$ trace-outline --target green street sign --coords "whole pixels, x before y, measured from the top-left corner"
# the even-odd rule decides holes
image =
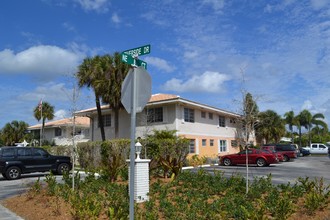
[[[137,57],[141,55],[149,54],[150,52],[151,47],[150,45],[146,45],[141,47],[130,49],[122,52],[125,54],[127,54],[133,57]]]
[[[122,53],[121,56],[121,60],[126,63],[134,66],[141,66],[145,69],[147,69],[147,63],[141,60],[134,58],[130,55]]]

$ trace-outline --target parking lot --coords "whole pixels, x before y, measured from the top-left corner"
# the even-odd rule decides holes
[[[266,167],[248,166],[248,176],[250,181],[257,177],[265,177],[270,174],[272,175],[272,182],[275,184],[295,183],[298,177],[308,177],[311,179],[323,177],[324,181],[328,184],[330,184],[330,159],[326,156],[310,156],[306,157],[299,157],[293,161],[270,165],[271,166]],[[41,182],[44,183],[45,175],[47,175],[42,173],[38,174],[30,174],[22,175],[22,179],[9,181],[0,176],[0,200],[16,195],[18,195],[24,192],[40,177]],[[217,170],[223,171],[225,176],[229,177],[234,174],[240,174],[244,177],[246,177],[246,168],[243,164],[238,166],[215,166],[200,168],[210,172]],[[63,176],[56,176],[57,181],[61,181]]]
[[[282,162],[278,164],[273,164],[267,167],[259,167],[251,165],[248,168],[248,173],[249,181],[253,180],[256,177],[265,177],[270,174],[272,175],[272,180],[273,184],[278,184],[295,183],[299,177],[309,177],[310,179],[319,178],[323,178],[326,183],[330,185],[330,159],[325,155],[323,156],[317,156],[299,157],[293,161],[287,162]],[[229,177],[234,174],[240,174],[246,178],[247,168],[243,165],[239,165],[237,166],[214,166],[201,168],[199,169],[204,169],[210,172],[217,170],[223,171],[225,176]]]

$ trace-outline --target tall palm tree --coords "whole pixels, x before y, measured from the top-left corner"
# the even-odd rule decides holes
[[[294,142],[293,130],[293,126],[295,126],[297,124],[295,116],[293,111],[288,111],[290,112],[286,112],[284,115],[285,119],[284,119],[286,123],[289,127],[291,134],[291,138],[293,144]]]
[[[14,120],[10,123],[7,123],[2,130],[1,134],[4,144],[10,146],[15,144],[16,143],[23,141],[27,127],[30,126],[26,123],[27,122]]]
[[[109,104],[112,109],[114,113],[115,133],[115,138],[118,138],[119,134],[119,110],[124,107],[123,106],[121,102],[121,87],[124,80],[127,74],[129,69],[129,65],[121,61],[121,54],[118,52],[114,52],[113,56],[107,55],[103,57],[104,62],[106,63],[105,66],[111,67],[107,70],[106,75],[108,79],[108,83],[106,84],[105,84],[107,92],[102,95],[102,98],[104,102]]]
[[[295,115],[295,120],[297,128],[298,128],[299,140],[299,146],[302,147],[302,127],[304,124],[304,120],[302,114],[301,116],[301,111],[296,117]]]
[[[54,117],[54,106],[51,105],[47,102],[42,102],[41,106],[39,105],[36,106],[34,110],[34,116],[39,122],[40,120],[42,121],[41,136],[41,142],[43,139],[44,133],[44,129],[45,121],[48,120],[52,120]]]
[[[323,129],[327,131],[328,129],[328,127],[326,123],[322,120],[320,120],[325,118],[323,114],[321,113],[317,113],[313,115],[312,114],[312,118],[308,127],[309,133],[309,142],[311,145],[311,129],[313,126],[314,124],[317,127],[321,126]]]
[[[96,56],[92,58],[86,58],[84,59],[82,64],[78,66],[78,71],[76,75],[78,82],[79,87],[87,86],[88,88],[92,88],[94,91],[95,96],[95,100],[98,116],[98,120],[101,133],[101,137],[104,142],[105,140],[105,136],[104,127],[101,109],[101,102],[102,88],[104,88],[100,85],[105,81],[105,77],[103,67],[102,59],[100,56]]]

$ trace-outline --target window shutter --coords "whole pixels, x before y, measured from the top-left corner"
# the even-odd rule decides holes
[[[199,139],[196,139],[195,144],[196,154],[199,155]]]
[[[163,123],[167,123],[168,121],[168,114],[167,107],[165,106],[161,108],[163,108]]]

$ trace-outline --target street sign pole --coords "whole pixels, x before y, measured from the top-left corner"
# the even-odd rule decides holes
[[[134,220],[134,202],[135,174],[135,143],[136,121],[136,112],[142,110],[150,98],[151,88],[151,82],[149,74],[146,71],[147,67],[147,63],[141,60],[136,59],[138,56],[148,54],[150,53],[150,45],[146,45],[141,47],[135,48],[122,52],[121,56],[121,60],[126,63],[133,65],[133,70],[130,70],[123,83],[122,88],[122,95],[121,100],[127,112],[131,114],[131,128],[130,161],[129,188],[129,219]],[[141,84],[141,76],[144,76],[146,79]],[[129,86],[131,90],[131,97],[127,96],[129,93]],[[141,93],[141,89],[144,89],[141,94],[137,97],[137,92]],[[145,81],[146,82],[150,82],[150,85],[146,85]],[[138,65],[145,69],[139,69]],[[140,88],[142,84],[145,88]],[[137,73],[139,73],[139,77],[137,77]],[[133,74],[132,78],[130,74]],[[139,84],[137,87],[137,83]],[[146,91],[150,89],[150,91]],[[139,100],[136,99],[139,98]]]
[[[130,220],[134,220],[134,194],[135,166],[135,142],[136,122],[136,68],[134,68],[133,74],[133,78],[131,86],[132,86],[131,93],[132,91],[131,98],[132,96],[131,113],[131,134],[130,155],[130,173],[129,190],[130,194],[129,199],[130,202],[129,207],[129,212]]]

